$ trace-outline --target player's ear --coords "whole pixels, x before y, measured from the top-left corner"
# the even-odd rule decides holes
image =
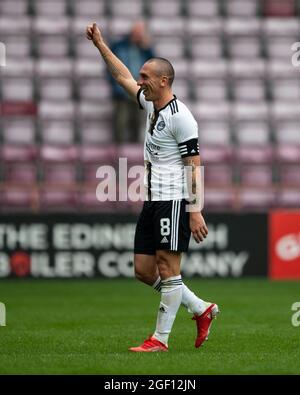
[[[168,77],[166,76],[162,76],[161,79],[161,86],[163,86],[164,87],[168,85]]]

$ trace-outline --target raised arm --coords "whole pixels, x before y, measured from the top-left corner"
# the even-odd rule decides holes
[[[131,98],[136,101],[139,88],[136,81],[133,77],[128,68],[122,63],[118,57],[113,54],[113,53],[104,41],[101,32],[96,23],[92,23],[94,24],[87,26],[86,31],[86,35],[89,40],[93,41],[94,44],[98,49],[107,66],[108,69],[112,76],[117,82],[121,86],[125,89]]]

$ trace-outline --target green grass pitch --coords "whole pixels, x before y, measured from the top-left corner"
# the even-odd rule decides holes
[[[291,307],[294,302],[300,302],[300,282],[273,282],[263,279],[209,279],[186,279],[185,283],[204,299],[218,302],[222,313],[213,323],[209,340],[199,349],[193,348],[196,328],[190,314],[181,306],[169,340],[169,353],[138,354],[127,351],[128,347],[141,343],[154,329],[159,298],[159,293],[133,279],[94,280],[0,280],[0,301],[6,305],[6,326],[0,327],[0,374],[154,374],[190,374],[199,375],[206,374],[300,374],[300,326],[293,326],[291,320],[293,313]]]

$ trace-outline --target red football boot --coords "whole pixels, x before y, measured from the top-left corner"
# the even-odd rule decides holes
[[[200,315],[196,315],[196,313],[192,319],[196,321],[197,329],[197,336],[195,342],[195,347],[198,348],[202,345],[204,341],[208,339],[209,331],[213,320],[219,312],[219,307],[215,304],[213,303],[209,305],[209,307]]]
[[[168,351],[168,347],[164,344],[153,337],[151,335],[149,338],[144,341],[142,345],[136,347],[132,347],[128,349],[131,351],[136,352],[157,352],[164,351],[162,352]]]

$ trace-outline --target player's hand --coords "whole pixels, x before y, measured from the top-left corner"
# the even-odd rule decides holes
[[[94,45],[96,46],[103,41],[103,39],[100,30],[95,22],[92,24],[87,26],[86,31],[86,35],[88,39],[93,41]]]
[[[208,230],[204,219],[201,213],[199,212],[191,212],[190,215],[190,229],[192,233],[193,237],[198,244],[206,238],[208,234]]]

